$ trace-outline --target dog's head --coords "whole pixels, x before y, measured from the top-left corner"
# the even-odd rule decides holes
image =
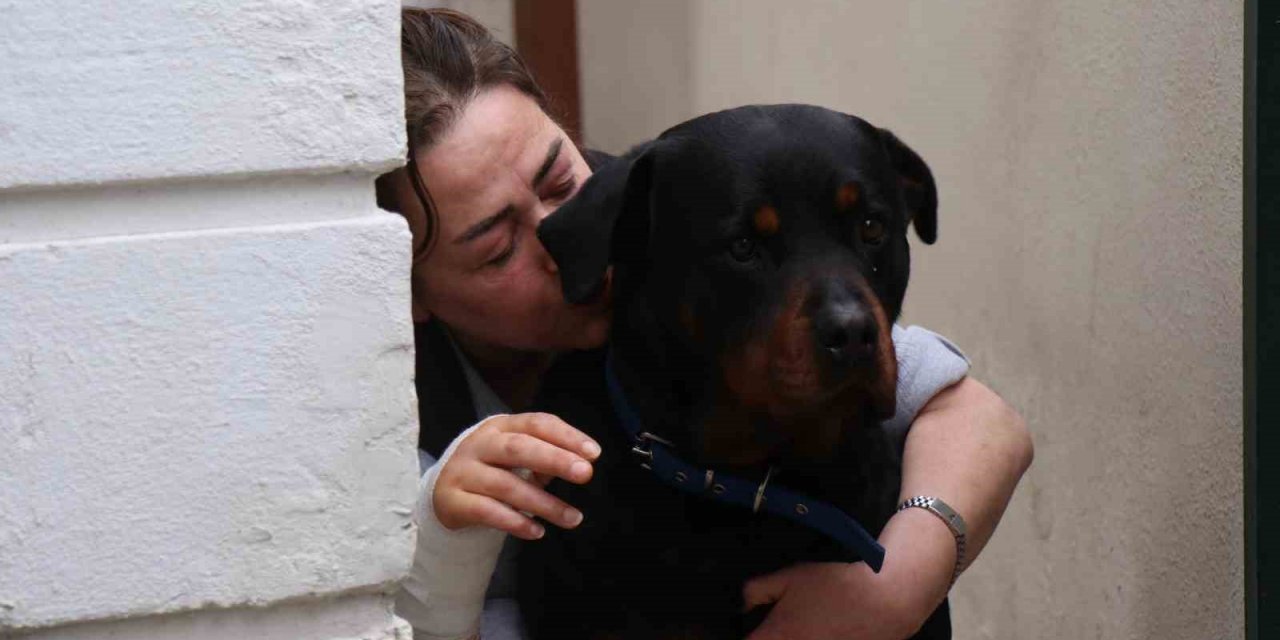
[[[928,244],[936,238],[937,195],[931,172],[919,156],[890,133],[858,118],[815,107],[791,105],[741,108],[706,115],[678,126],[597,171],[576,196],[544,221],[537,233],[559,266],[566,299],[579,303],[599,294],[611,266],[614,307],[613,349],[651,385],[669,386],[660,402],[681,404],[690,433],[672,435],[694,446],[704,460],[746,464],[781,456],[823,458],[831,454],[843,429],[891,417],[895,406],[896,362],[889,331],[900,311],[909,276],[908,225]]]

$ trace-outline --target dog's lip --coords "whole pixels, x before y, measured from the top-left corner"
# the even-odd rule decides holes
[[[771,381],[782,395],[797,398],[815,398],[821,395],[826,391],[820,381],[820,375],[815,370],[808,370],[800,371],[774,368],[770,373]]]
[[[858,381],[858,376],[850,374],[842,375],[831,381],[817,366],[800,368],[780,366],[775,366],[770,369],[770,381],[780,389],[792,395],[807,397],[818,403],[830,400]]]
[[[805,375],[803,381],[797,380],[793,377],[779,376],[775,370],[770,377],[782,403],[777,408],[785,414],[805,413],[830,409],[843,394],[853,387],[866,382],[855,375],[840,376],[837,380],[824,381],[822,374]]]
[[[606,271],[605,275],[601,283],[592,293],[578,305],[590,307],[593,306],[608,307],[611,303],[612,299],[612,290],[613,268],[609,267]]]

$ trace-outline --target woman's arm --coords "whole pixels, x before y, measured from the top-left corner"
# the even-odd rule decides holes
[[[487,587],[506,537],[506,532],[486,527],[476,527],[455,531],[445,528],[436,516],[432,498],[440,471],[448,462],[455,447],[451,446],[440,460],[427,466],[419,484],[419,496],[414,515],[417,532],[416,547],[411,567],[396,596],[395,611],[413,626],[415,637],[431,640],[452,640],[477,638]],[[470,434],[469,430],[460,435],[459,440]]]
[[[748,605],[778,602],[764,623],[750,639],[844,637],[902,639],[914,633],[948,593],[956,555],[954,538],[944,522],[929,512],[912,508],[895,514],[883,530],[879,540],[886,549],[886,560],[881,573],[875,574],[864,564],[823,563],[801,565],[750,581],[743,591]],[[997,525],[1018,482],[1032,461],[1034,447],[1023,419],[1006,403],[983,384],[967,377],[932,397],[913,422],[905,444],[902,499],[924,494],[939,497],[960,513],[968,525],[966,566],[978,556]]]
[[[923,409],[908,432],[904,454],[903,479],[899,502],[923,494],[940,498],[964,518],[967,526],[964,566],[972,565],[994,532],[1019,481],[1033,460],[1033,444],[1025,423],[1015,410],[982,383],[968,377],[937,395]],[[955,538],[942,519],[922,509],[912,508],[896,513],[881,534],[882,541],[898,550],[899,556],[908,556],[917,567],[916,588],[908,590],[918,594],[914,616],[920,624],[948,593],[956,558]]]
[[[591,460],[599,455],[599,446],[584,434],[548,414],[493,415],[458,435],[438,460],[427,468],[421,479],[414,519],[419,529],[412,567],[396,598],[396,612],[414,627],[415,636],[435,640],[454,640],[478,638],[485,594],[508,532],[529,540],[541,537],[541,527],[522,511],[571,529],[582,520],[577,512],[541,489],[550,478],[559,477],[571,482],[584,483],[591,477]],[[529,480],[512,469],[531,469]],[[511,628],[504,631],[515,636],[520,629]]]
[[[967,526],[965,566],[976,560],[993,533],[1020,479],[1033,461],[1033,445],[1027,426],[1018,413],[985,385],[971,378],[966,379],[941,392],[925,406],[908,433],[904,455],[903,483],[899,502],[920,495],[933,495],[941,498],[964,517]],[[908,509],[898,515],[918,512],[936,523],[954,551],[954,539],[950,531],[939,518],[920,509]]]

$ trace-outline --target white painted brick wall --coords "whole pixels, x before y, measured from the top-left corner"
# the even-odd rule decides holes
[[[380,169],[401,158],[403,139],[398,3],[388,0],[103,0],[92,2],[65,0],[0,0],[0,87],[4,87],[0,113],[0,187],[88,183],[168,177]]]
[[[32,638],[407,638],[407,627],[392,614],[389,594],[411,561],[413,534],[409,516],[416,486],[416,429],[408,278],[409,242],[404,221],[373,206],[372,178],[404,157],[397,0],[24,2],[0,2],[0,310],[0,630]]]

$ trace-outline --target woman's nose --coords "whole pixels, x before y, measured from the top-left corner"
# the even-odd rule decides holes
[[[557,207],[548,206],[546,202],[538,201],[534,207],[532,212],[534,217],[535,223],[539,223],[555,211]]]
[[[549,273],[554,275],[558,273],[558,266],[556,263],[546,251],[539,241],[538,246],[540,251],[542,251],[544,263],[544,269]]]
[[[549,215],[554,212],[554,208],[549,207],[544,204],[539,203],[534,211],[534,242],[536,249],[540,254],[539,258],[543,263],[544,270],[551,274],[558,274],[558,266],[542,244],[537,238],[536,229],[539,223]]]

